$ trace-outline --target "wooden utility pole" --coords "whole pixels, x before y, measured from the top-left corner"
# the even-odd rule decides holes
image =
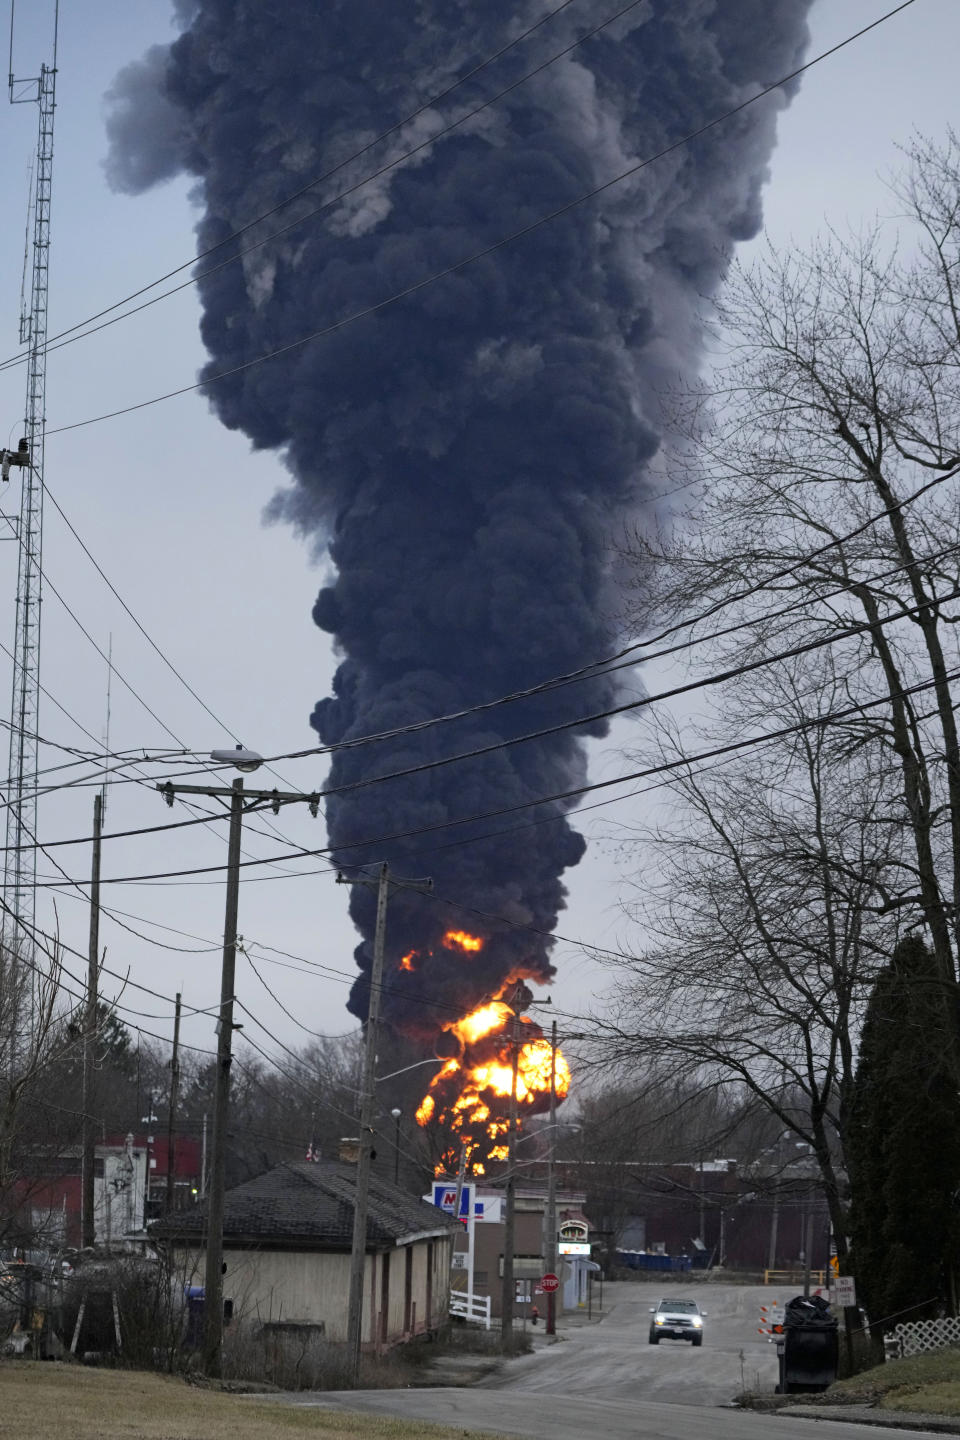
[[[177,992],[175,999],[175,1014],[171,1072],[167,1143],[167,1167],[165,1201],[165,1211],[168,1215],[173,1210],[174,1200],[176,1127],[180,1075],[179,1056],[179,1046],[181,1011],[181,993]]]
[[[377,905],[373,960],[371,973],[362,1078],[359,1147],[349,1289],[347,1336],[350,1373],[353,1384],[357,1381],[362,1341],[362,1317],[363,1287],[366,1253],[366,1240],[375,1096],[375,1066],[378,1043],[385,941],[385,929],[390,876],[389,867],[385,862],[380,868],[377,890]]]
[[[347,1328],[348,1366],[354,1385],[358,1377],[362,1342],[362,1319],[370,1172],[373,1146],[377,1050],[382,994],[387,906],[391,887],[428,892],[432,889],[432,880],[400,881],[391,876],[389,865],[382,863],[377,881],[337,875],[338,883],[362,884],[377,888],[377,907],[373,954],[361,1076],[361,1101],[359,1147],[351,1254]]]
[[[95,1085],[94,1052],[97,1032],[98,990],[102,796],[98,792],[94,798],[93,829],[93,849],[91,879],[87,993],[83,1026],[81,1199],[81,1243],[84,1248],[92,1248],[95,1243],[95,1204],[94,1181],[95,1139]]]
[[[222,1365],[223,1306],[223,1234],[228,1110],[234,1024],[233,1020],[242,827],[244,812],[269,806],[277,814],[282,805],[305,802],[316,819],[320,796],[298,792],[264,791],[245,791],[242,778],[236,778],[229,789],[221,786],[175,785],[169,781],[156,785],[170,807],[178,794],[197,794],[230,800],[230,808],[224,936],[219,1015],[217,1027],[217,1056],[207,1218],[207,1240],[204,1293],[204,1327],[203,1350],[205,1371],[208,1376],[220,1377]],[[255,771],[263,762],[262,757],[238,745],[236,751],[212,751],[211,758],[219,763],[229,763],[246,772]]]
[[[501,1337],[503,1350],[508,1353],[512,1350],[515,1297],[514,1257],[515,1249],[515,1156],[517,1121],[517,1089],[519,1054],[519,1018],[515,1013],[511,1021],[512,1053],[506,1189],[504,1212],[504,1243],[501,1306]]]
[[[549,1118],[550,1138],[549,1142],[546,1217],[545,1269],[547,1273],[557,1273],[557,1213],[555,1163],[556,1141],[556,1079],[557,1023],[554,1019],[551,1026],[551,1066]],[[556,1332],[556,1292],[548,1291],[547,1298],[546,1334],[553,1336]]]
[[[223,1298],[223,1225],[224,1217],[227,1126],[230,1074],[232,1063],[233,1013],[239,892],[239,873],[244,795],[243,779],[238,777],[232,784],[220,1008],[217,1032],[217,1053],[213,1124],[211,1174],[208,1207],[208,1230],[204,1292],[204,1367],[207,1375],[220,1377],[222,1364]]]

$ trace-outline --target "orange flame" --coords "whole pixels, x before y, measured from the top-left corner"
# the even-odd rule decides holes
[[[464,931],[455,931],[451,930],[444,934],[442,942],[446,949],[456,949],[466,953],[477,953],[483,948],[484,942],[482,938],[470,934]]]
[[[402,957],[399,963],[399,968],[404,971],[413,972],[415,968],[413,961],[417,954],[417,951],[412,951]]]
[[[450,1139],[436,1173],[456,1173],[463,1149],[469,1171],[476,1175],[484,1173],[484,1162],[509,1159],[509,1114],[513,1081],[513,1023],[519,1027],[516,1061],[516,1096],[519,1124],[521,1116],[545,1111],[549,1103],[552,1069],[556,1099],[560,1102],[568,1095],[571,1071],[559,1048],[554,1059],[552,1046],[533,1021],[521,1015],[514,1020],[514,1011],[503,1001],[496,998],[444,1027],[461,1042],[460,1058],[449,1058],[431,1081],[429,1089],[417,1113],[418,1124],[443,1126]]]
[[[479,1008],[459,1021],[447,1027],[467,1044],[471,1044],[490,1033],[505,1026],[512,1013],[507,1005],[500,1001],[495,1001]]]

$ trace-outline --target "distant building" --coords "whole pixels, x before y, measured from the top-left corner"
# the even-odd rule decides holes
[[[827,1267],[830,1241],[828,1212],[816,1166],[809,1158],[775,1155],[747,1167],[732,1159],[661,1164],[651,1160],[566,1162],[559,1168],[566,1182],[580,1182],[586,1195],[585,1210],[591,1221],[597,1256],[609,1274],[625,1255],[662,1255],[688,1258],[694,1269],[720,1265],[757,1272],[766,1268],[799,1269],[806,1261],[806,1239],[811,1236],[810,1266],[818,1271]]]
[[[94,1204],[95,1242],[98,1247],[121,1249],[129,1247],[129,1236],[143,1232],[147,1220],[161,1213],[165,1197],[167,1174],[167,1144],[150,1136],[130,1133],[94,1146]],[[29,1159],[29,1173],[22,1176],[13,1188],[12,1199],[16,1212],[16,1233],[48,1249],[78,1249],[81,1244],[81,1148],[73,1146],[57,1153],[35,1152]],[[178,1139],[174,1151],[174,1208],[195,1205],[200,1195],[200,1147],[195,1139]]]
[[[546,1270],[546,1181],[519,1182],[515,1191],[514,1253],[515,1301],[519,1318],[536,1308],[545,1311],[538,1283]],[[476,1185],[476,1200],[483,1210],[483,1218],[475,1223],[473,1293],[490,1297],[492,1318],[502,1315],[502,1284],[505,1229],[503,1218],[504,1189],[495,1182]],[[562,1283],[558,1301],[562,1308],[578,1308],[588,1302],[591,1277],[598,1268],[589,1255],[559,1255],[558,1272]],[[565,1185],[557,1190],[558,1239],[562,1240],[563,1227],[575,1225],[581,1242],[588,1240],[589,1223],[581,1211],[585,1198],[583,1191]],[[454,1287],[466,1289],[466,1273],[462,1270],[455,1272]],[[460,1252],[467,1246],[462,1225],[456,1248]]]

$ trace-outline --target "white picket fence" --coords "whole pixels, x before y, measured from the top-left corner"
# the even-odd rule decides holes
[[[893,1331],[899,1346],[899,1354],[904,1357],[923,1353],[950,1346],[960,1345],[960,1318],[952,1317],[939,1318],[898,1324]]]
[[[489,1295],[483,1296],[474,1294],[469,1300],[465,1292],[452,1291],[450,1297],[450,1315],[456,1317],[481,1324],[487,1329],[491,1329],[491,1299]]]

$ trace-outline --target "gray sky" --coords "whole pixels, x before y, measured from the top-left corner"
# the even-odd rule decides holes
[[[328,642],[309,617],[323,568],[289,530],[262,525],[262,509],[286,476],[276,456],[250,453],[244,439],[225,431],[195,394],[48,439],[46,465],[48,488],[144,627],[225,726],[265,756],[307,747],[316,740],[306,718],[329,684],[334,665]],[[917,0],[906,11],[811,72],[784,118],[765,199],[767,232],[779,246],[802,245],[825,223],[857,226],[891,207],[881,179],[898,165],[896,146],[917,129],[938,138],[950,122],[960,42],[960,9],[954,0]],[[112,195],[104,180],[103,96],[117,70],[171,33],[167,5],[153,0],[91,0],[61,8],[49,333],[58,332],[188,260],[194,247],[188,186],[182,180],[134,199]],[[283,1059],[279,1046],[352,1028],[343,1004],[354,973],[346,897],[321,858],[247,869],[239,924],[273,997],[241,957],[237,985],[247,1038]],[[104,651],[112,634],[114,664],[162,724],[113,676],[110,749],[207,751],[233,742],[151,651],[48,502],[45,519],[43,570]],[[203,358],[194,293],[188,289],[137,317],[49,357],[47,425],[52,430],[191,383]],[[103,919],[108,966],[169,998],[180,988],[187,1006],[208,1010],[218,999],[223,903],[222,872],[173,883],[104,884],[104,902],[150,939],[189,951],[159,948]],[[86,731],[104,736],[107,668],[49,588],[43,611],[42,681]],[[30,154],[35,143],[36,107],[20,106],[2,114],[2,177],[6,223],[0,235],[2,359],[15,353]],[[566,879],[572,893],[559,930],[573,940],[611,947],[631,939],[618,904],[630,862],[601,841]],[[227,827],[222,823],[105,844],[104,877],[223,865]],[[183,768],[174,761],[142,767],[149,783],[117,783],[109,794],[108,832],[187,818],[166,808],[152,784]],[[893,0],[819,0],[812,13],[812,56],[884,13]],[[564,1010],[583,1010],[608,981],[576,945],[560,942],[553,998]],[[41,801],[39,827],[42,840],[89,835],[93,790],[85,786],[55,792]],[[47,56],[53,0],[19,7],[13,70],[31,76]],[[63,940],[86,953],[87,906],[67,888],[38,892],[37,921],[49,928],[56,906]],[[120,997],[121,1019],[169,1037],[173,1003],[128,986]],[[0,445],[17,440],[23,407],[23,371],[0,371]],[[39,729],[46,740],[91,749],[89,737],[45,699]],[[294,845],[324,845],[324,826],[298,805],[275,822]],[[626,725],[592,750],[592,778],[609,778],[627,767],[619,749],[630,737]],[[6,645],[13,639],[16,550],[0,544],[0,595],[6,596]],[[288,786],[309,791],[324,780],[322,763],[303,759],[276,766]],[[588,839],[640,812],[628,801],[583,817]],[[90,843],[51,851],[72,878],[89,875]],[[204,1047],[215,1044],[211,1017],[187,1017],[183,1039]],[[266,857],[293,847],[247,828],[245,852]],[[58,878],[51,860],[40,855],[39,879]],[[41,767],[70,758],[44,745]],[[12,483],[0,504],[15,512],[19,488]],[[171,925],[200,939],[186,939],[154,926]],[[67,968],[79,976],[83,961],[67,955]],[[105,994],[120,994],[120,983],[105,977]],[[281,783],[261,772],[251,784]]]

